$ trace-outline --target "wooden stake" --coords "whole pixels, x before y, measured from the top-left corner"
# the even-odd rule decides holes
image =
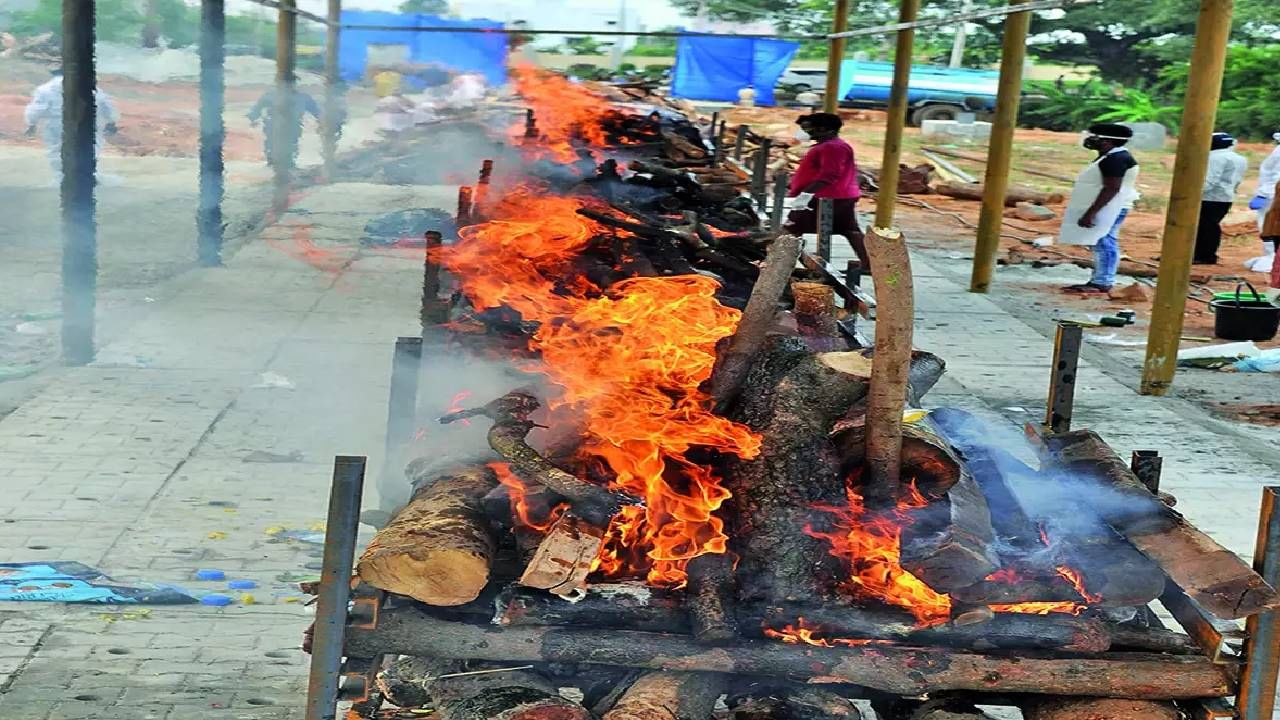
[[[341,5],[341,0],[328,0],[327,17],[329,24],[326,29],[325,58],[325,98],[324,127],[322,137],[322,152],[325,178],[332,183],[335,170],[335,160],[339,126],[341,122],[339,60]]]
[[[841,75],[842,63],[846,48],[847,38],[840,37],[831,39],[829,44],[828,55],[828,66],[823,104],[823,111],[827,113],[836,113],[839,108],[839,90]],[[833,33],[842,33],[848,29],[849,0],[836,0],[834,8],[833,27]]]
[[[1185,303],[1189,285],[1192,255],[1199,216],[1202,189],[1207,172],[1208,149],[1216,117],[1225,62],[1226,48],[1231,29],[1233,0],[1201,0],[1195,44],[1190,62],[1190,69],[1162,243],[1160,266],[1140,390],[1144,395],[1165,395],[1172,383],[1184,321]]]
[[[865,499],[869,507],[893,507],[898,495],[902,442],[902,419],[908,396],[913,334],[914,311],[913,282],[909,256],[904,236],[899,231],[876,226],[866,236],[866,247],[872,265],[878,308],[875,344],[867,413],[867,471],[863,486]],[[919,0],[903,0],[904,8]]]
[[[891,228],[893,224],[900,170],[901,144],[908,107],[908,88],[915,32],[914,27],[898,30],[895,54],[895,67],[890,96],[879,187],[877,194],[875,224],[877,228]],[[920,0],[901,0],[899,22],[910,23],[915,21],[920,7]],[[872,258],[872,273],[880,271]]]
[[[294,108],[296,49],[296,0],[280,0],[279,5],[277,32],[275,94],[273,107],[271,111],[272,155],[271,161],[274,174],[273,210],[278,214],[286,211],[299,129],[295,124],[296,114]]]
[[[1008,188],[1013,139],[1022,89],[1022,76],[1031,12],[1022,12],[1007,16],[1005,22],[996,108],[994,114],[985,175],[985,191],[978,225],[970,288],[970,292],[987,293],[994,272],[1001,234],[1006,192]],[[1027,0],[1010,0],[1011,4],[1021,4]]]

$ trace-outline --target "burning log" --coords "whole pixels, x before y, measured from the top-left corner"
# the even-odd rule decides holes
[[[738,395],[746,379],[753,360],[764,346],[767,333],[774,325],[778,303],[786,289],[800,251],[800,238],[790,235],[781,235],[769,247],[768,255],[737,328],[724,350],[718,354],[717,363],[710,382],[711,393],[718,411],[723,412]]]
[[[1005,206],[1014,207],[1020,202],[1027,202],[1040,205],[1058,204],[1064,202],[1064,196],[1060,193],[1045,193],[1022,187],[1010,186],[1005,195]],[[959,199],[979,201],[983,200],[984,188],[982,183],[944,183],[936,183],[933,188],[936,193]]]
[[[1047,446],[1055,463],[1069,472],[1087,472],[1107,482],[1106,489],[1119,494],[1121,499],[1098,504],[1126,507],[1098,511],[1109,524],[1205,609],[1223,619],[1240,619],[1280,603],[1280,595],[1244,561],[1193,526],[1180,514],[1165,505],[1150,493],[1105,443],[1092,432],[1067,433],[1062,439],[1050,438]],[[1136,507],[1136,513],[1127,511],[1127,507]]]
[[[866,234],[866,248],[872,266],[878,306],[875,352],[867,411],[866,472],[864,476],[862,490],[864,500],[871,509],[893,508],[897,502],[900,479],[902,440],[902,418],[908,396],[914,317],[913,283],[909,256],[904,236],[897,230],[874,227]]]
[[[826,352],[849,348],[846,342],[842,341],[837,323],[834,288],[823,283],[803,282],[798,281],[791,284],[792,297],[794,301],[793,312],[798,328],[812,350],[820,352]]]
[[[488,434],[488,441],[492,449],[509,462],[512,472],[525,481],[546,487],[569,500],[578,515],[592,525],[606,526],[610,518],[625,505],[638,503],[637,499],[581,480],[551,463],[526,443],[525,437],[537,425],[528,418],[541,406],[536,398],[524,392],[514,391],[482,407],[453,413],[440,418],[440,422],[445,424],[476,416],[485,416],[495,421]]]
[[[502,626],[559,625],[685,633],[689,631],[689,619],[680,596],[653,589],[639,583],[592,584],[581,598],[573,602],[542,592],[516,587],[508,587],[497,597],[494,623]]]
[[[468,668],[464,663],[454,660],[408,657],[400,660],[378,675],[377,683],[391,703],[401,707],[417,707],[430,706],[441,720],[591,720],[591,714],[581,706],[560,696],[556,688],[539,674],[522,670],[509,670],[485,666]]]
[[[688,579],[688,610],[693,636],[701,642],[708,644],[724,643],[737,637],[736,610],[734,604],[737,590],[733,558],[724,553],[716,554],[708,553],[693,559],[687,565]]]
[[[724,691],[726,683],[725,676],[712,673],[650,672],[640,677],[622,696],[614,707],[603,715],[602,720],[698,720],[711,717],[716,703]]]
[[[1049,698],[1041,700],[1027,701],[1020,706],[1025,720],[1177,720],[1182,716],[1172,703],[1140,700],[1091,698]]]
[[[544,537],[519,580],[520,584],[530,587],[547,590],[562,596],[572,596],[581,592],[586,586],[586,579],[599,552],[604,543],[605,527],[594,525],[577,517],[571,512],[566,512],[555,523]]]
[[[975,584],[993,572],[1000,566],[994,550],[994,534],[989,510],[981,491],[966,470],[943,497],[930,500],[925,506],[908,512],[909,522],[904,523],[901,536],[900,565],[906,570],[939,592],[945,592]]]
[[[1110,525],[1121,533],[1151,533],[1166,530],[1176,523],[1176,514],[1161,502],[1137,477],[1126,463],[1095,433],[1089,430],[1071,431],[1044,437],[1044,449],[1054,463],[1056,475],[1060,482],[1082,485],[1081,492],[1096,496],[1095,506],[1099,515]]]
[[[384,527],[376,533],[358,562],[357,571],[362,580],[379,589],[408,596],[430,605],[451,606],[463,604],[475,599],[488,583],[496,543],[483,513],[483,499],[497,484],[496,474],[486,466],[441,476],[432,483],[419,487],[407,505]]]
[[[856,352],[813,354],[797,338],[784,338],[761,352],[745,383],[754,390],[742,397],[732,416],[763,436],[760,455],[752,461],[732,460],[725,486],[733,493],[729,503],[736,526],[733,539],[740,560],[739,573],[750,581],[740,584],[739,599],[778,602],[819,599],[830,592],[839,566],[822,541],[806,531],[824,522],[825,514],[811,509],[815,506],[842,506],[847,502],[839,458],[828,434],[833,424],[852,404],[866,395],[869,375],[865,356]]]
[[[346,652],[359,657],[389,653],[521,663],[577,662],[652,669],[762,675],[820,684],[854,684],[904,696],[950,690],[1159,699],[1222,697],[1232,693],[1235,671],[1203,657],[1132,654],[1077,658],[1061,658],[1032,654],[1004,657],[936,648],[908,648],[889,645],[847,648],[818,648],[771,642],[742,642],[727,647],[707,648],[688,636],[622,631],[602,633],[594,629],[534,627],[497,629],[435,619],[413,606],[383,609],[376,629],[348,628]]]

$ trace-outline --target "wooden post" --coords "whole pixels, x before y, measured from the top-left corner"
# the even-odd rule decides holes
[[[201,0],[200,67],[200,138],[199,161],[199,204],[197,212],[197,255],[200,265],[207,267],[220,266],[224,235],[221,204],[224,196],[224,164],[223,149],[225,137],[223,114],[225,107],[225,13],[224,0]]]
[[[1003,221],[1005,194],[1008,188],[1014,131],[1016,127],[1026,49],[1026,40],[1031,19],[1030,11],[1008,15],[1005,21],[997,99],[985,173],[983,201],[979,219],[971,279],[970,292],[984,293],[988,291],[995,267]],[[1010,0],[1011,5],[1021,4],[1027,0]]]
[[[328,5],[325,53],[325,94],[324,131],[322,137],[322,151],[325,180],[332,182],[335,172],[335,160],[339,130],[342,120],[340,79],[338,62],[340,42],[341,0],[328,0]]]
[[[914,43],[915,28],[908,28],[898,31],[894,62],[895,66],[890,95],[882,164],[876,203],[875,227],[889,229],[893,225],[900,170],[901,143],[908,107],[908,87]],[[912,23],[916,21],[921,0],[901,0],[899,22]],[[872,258],[873,275],[876,265]]]
[[[1233,0],[1201,0],[1195,44],[1190,62],[1190,71],[1163,235],[1160,264],[1140,390],[1144,395],[1164,395],[1172,384],[1184,321],[1185,301],[1188,289],[1192,254],[1199,215],[1202,188],[1207,172],[1208,150],[1215,122],[1232,20]]]
[[[823,104],[823,111],[829,113],[836,113],[839,107],[839,89],[841,77],[841,68],[847,42],[846,38],[832,38],[829,43],[828,60],[828,67]],[[836,0],[835,4],[833,22],[833,33],[841,33],[847,31],[849,10],[849,0]]]
[[[96,129],[95,2],[91,0],[62,3],[63,100],[61,160],[62,282],[62,355],[66,365],[85,365],[92,361],[94,354],[97,261],[95,192],[96,176]]]
[[[1280,673],[1280,610],[1269,609],[1248,618],[1246,624],[1245,666],[1236,703],[1240,720],[1269,720],[1272,716],[1275,703],[1277,677]],[[1280,495],[1280,487],[1273,486],[1264,488],[1256,546],[1253,561],[1254,569],[1272,586],[1280,582],[1280,516],[1276,512],[1277,499]]]
[[[287,207],[292,173],[298,139],[300,134],[295,110],[296,20],[296,0],[280,0],[277,29],[276,72],[274,105],[271,111],[272,155],[271,160],[274,172],[273,210],[281,214]]]
[[[830,262],[832,250],[832,237],[834,217],[833,199],[828,198],[818,198],[817,223],[816,254],[824,264]]]
[[[737,127],[737,133],[734,146],[733,157],[736,160],[741,161],[744,153],[744,148],[749,127],[748,125],[742,124]]]

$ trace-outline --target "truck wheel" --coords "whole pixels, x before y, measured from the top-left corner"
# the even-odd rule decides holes
[[[964,108],[956,105],[940,104],[930,104],[922,107],[914,111],[911,117],[912,124],[916,126],[921,126],[925,120],[954,120],[958,117],[959,113],[965,112]]]

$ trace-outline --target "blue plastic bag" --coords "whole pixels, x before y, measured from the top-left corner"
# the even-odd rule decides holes
[[[1235,370],[1241,372],[1251,372],[1280,373],[1280,348],[1265,351],[1256,356],[1243,358],[1232,365]]]
[[[1248,203],[1248,208],[1252,210],[1260,210],[1267,206],[1268,200],[1265,196],[1257,195]]]

